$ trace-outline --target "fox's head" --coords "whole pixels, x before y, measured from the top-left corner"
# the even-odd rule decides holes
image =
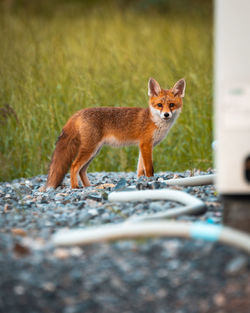
[[[182,100],[184,96],[185,92],[186,83],[184,79],[180,79],[171,89],[166,90],[161,88],[158,82],[154,79],[150,78],[148,84],[149,104],[152,116],[154,121],[159,121],[164,120],[168,121],[174,118],[175,119],[180,112],[183,104]]]

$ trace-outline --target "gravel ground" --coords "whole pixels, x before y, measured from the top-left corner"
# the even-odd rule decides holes
[[[85,312],[118,313],[140,312],[166,313],[225,312],[250,313],[250,256],[234,248],[216,243],[211,243],[173,238],[169,239],[160,238],[95,244],[83,247],[55,247],[50,242],[51,235],[56,231],[63,228],[73,228],[110,223],[118,223],[124,221],[131,215],[158,212],[170,209],[178,205],[172,202],[159,201],[140,203],[110,203],[107,199],[107,195],[110,191],[123,189],[131,185],[136,185],[137,189],[160,188],[167,187],[161,180],[177,177],[211,173],[214,171],[204,173],[187,171],[183,173],[160,173],[153,178],[150,185],[148,179],[144,178],[137,180],[135,173],[90,173],[89,177],[94,186],[73,191],[69,187],[69,175],[65,178],[64,185],[56,190],[49,190],[43,193],[38,190],[45,182],[47,176],[39,176],[28,179],[20,179],[9,182],[0,183],[0,312],[34,313],[39,312],[81,313]],[[207,203],[208,210],[205,214],[198,216],[181,216],[178,220],[196,221],[201,220],[217,224],[221,224],[222,208],[214,186],[205,186],[178,188],[198,197]]]

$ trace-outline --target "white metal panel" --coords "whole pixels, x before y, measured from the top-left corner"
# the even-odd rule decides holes
[[[246,156],[250,156],[250,0],[215,0],[215,67],[214,71],[215,75],[215,134],[217,141],[217,145],[215,161],[216,168],[218,173],[217,186],[218,191],[223,194],[250,194],[250,185],[245,178],[244,168]]]

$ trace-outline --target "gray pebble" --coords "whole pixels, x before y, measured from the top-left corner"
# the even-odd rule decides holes
[[[227,274],[234,275],[239,274],[247,265],[248,261],[246,257],[242,256],[237,256],[237,257],[231,260],[227,265],[225,270]]]

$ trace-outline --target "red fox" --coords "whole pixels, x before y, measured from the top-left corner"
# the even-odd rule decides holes
[[[87,169],[90,163],[100,150],[103,145],[122,146],[134,144],[139,146],[139,156],[137,172],[138,177],[144,175],[148,177],[153,177],[152,149],[165,138],[181,111],[183,103],[182,99],[184,96],[186,83],[184,79],[179,80],[171,89],[167,90],[162,89],[156,79],[150,78],[148,84],[149,108],[121,107],[104,107],[83,109],[75,113],[67,122],[58,138],[49,169],[47,181],[44,188],[52,187],[55,188],[59,186],[70,166],[71,166],[70,172],[71,188],[79,188],[78,181],[78,175],[80,176],[83,186],[91,186],[87,176]]]

